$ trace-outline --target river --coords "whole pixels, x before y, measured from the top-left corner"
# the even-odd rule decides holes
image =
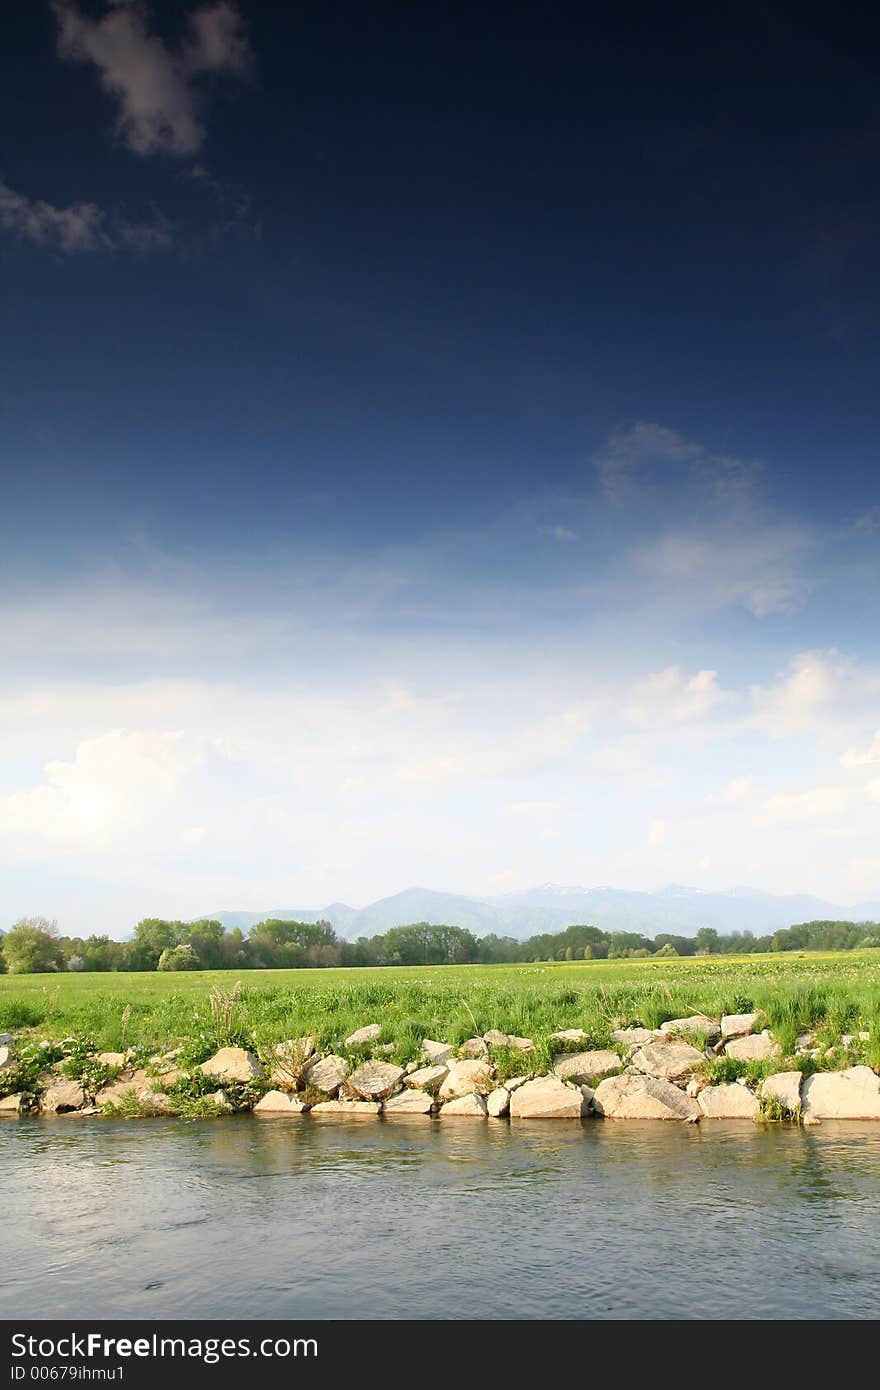
[[[832,1124],[806,1129],[706,1122],[698,1127],[658,1122],[549,1122],[272,1120],[243,1116],[211,1121],[98,1121],[72,1117],[0,1121],[0,1318],[87,1318],[864,1318],[876,1316],[880,1210],[880,1125]]]

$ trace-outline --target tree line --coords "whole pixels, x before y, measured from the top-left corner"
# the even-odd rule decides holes
[[[651,938],[635,932],[609,932],[590,925],[572,925],[556,933],[541,933],[523,941],[491,933],[481,938],[458,926],[419,923],[395,927],[380,935],[349,942],[339,938],[330,922],[307,923],[270,918],[251,927],[246,935],[239,927],[228,930],[216,919],[201,919],[191,922],[151,918],[139,922],[130,940],[118,942],[105,935],[67,936],[60,934],[56,923],[40,917],[21,918],[0,940],[0,972],[31,973],[66,971],[172,971],[205,969],[318,968],[334,966],[370,966],[514,963],[758,953],[772,951],[841,950],[880,946],[880,924],[873,922],[819,921],[797,924],[760,937],[746,931],[722,935],[712,927],[703,927],[692,937],[663,933]]]

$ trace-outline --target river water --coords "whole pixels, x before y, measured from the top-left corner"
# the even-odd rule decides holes
[[[77,1117],[0,1121],[0,1318],[703,1318],[876,1318],[880,1264],[880,1125],[832,1124],[806,1129],[706,1122],[702,1124],[600,1122],[350,1121],[240,1117],[209,1121],[92,1121]]]

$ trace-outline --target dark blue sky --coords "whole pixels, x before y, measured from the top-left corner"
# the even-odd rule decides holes
[[[880,863],[841,834],[840,816],[867,823],[850,787],[835,801],[843,754],[867,747],[880,713],[875,675],[880,497],[877,481],[880,120],[877,34],[850,15],[807,6],[542,5],[171,3],[36,0],[5,17],[0,69],[0,273],[2,277],[0,617],[7,687],[18,692],[0,799],[45,877],[39,846],[67,822],[125,824],[116,759],[147,805],[178,734],[244,750],[233,781],[197,794],[175,853],[208,855],[205,883],[168,877],[164,891],[199,909],[254,898],[363,897],[421,878],[449,888],[498,887],[515,859],[525,879],[690,879],[800,888],[806,859],[822,892],[880,892]],[[300,714],[274,705],[297,690],[325,703],[323,721],[308,707],[309,766],[326,781],[325,822],[293,826],[289,787],[276,792],[271,862],[220,880],[234,834],[204,808],[259,801],[266,766],[286,766]],[[497,778],[503,806],[561,807],[572,838],[480,836]],[[480,822],[446,844],[414,786],[469,797]],[[341,829],[348,801],[383,794],[390,810],[377,839]],[[653,700],[661,729],[697,728],[685,751],[638,745]],[[246,708],[218,690],[220,680],[265,702],[262,752],[245,739]],[[109,850],[88,892],[116,903],[125,874]],[[438,855],[399,865],[409,832]],[[481,762],[474,749],[491,728],[507,749]],[[411,743],[381,730],[418,709]],[[819,839],[789,838],[786,805]],[[365,758],[373,772],[333,777],[346,758]],[[599,789],[619,807],[590,822]],[[380,691],[359,713],[344,701]]]
[[[877,252],[880,116],[870,44],[812,17],[754,5],[720,18],[687,6],[575,6],[246,5],[255,61],[252,81],[216,78],[204,146],[190,159],[135,154],[112,134],[114,101],[99,89],[93,66],[57,61],[53,15],[39,2],[15,14],[0,66],[5,181],[18,192],[62,207],[81,199],[143,219],[158,211],[174,228],[167,251],[64,256],[3,236],[4,321],[3,426],[14,498],[4,526],[7,556],[22,541],[21,516],[60,528],[94,519],[107,542],[119,507],[162,532],[185,530],[199,517],[235,546],[249,523],[268,531],[331,523],[356,534],[366,512],[373,537],[502,503],[540,485],[580,485],[590,456],[613,427],[656,419],[721,452],[767,461],[767,490],[800,506],[859,506],[875,475]],[[173,44],[181,35],[181,6],[154,6],[154,30]],[[224,207],[188,174],[195,163],[226,189]]]

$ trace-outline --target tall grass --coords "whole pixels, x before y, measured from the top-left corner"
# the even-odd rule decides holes
[[[320,1048],[342,1050],[345,1038],[368,1021],[381,1024],[380,1044],[389,1043],[398,1062],[414,1057],[426,1035],[457,1044],[491,1029],[534,1039],[543,1048],[550,1032],[582,1027],[594,1045],[608,1045],[614,1028],[632,1025],[655,1027],[669,1018],[705,1013],[712,1017],[753,1009],[762,1011],[787,1054],[801,1032],[821,1029],[827,1047],[844,1032],[870,1031],[869,1053],[880,1061],[880,951],[802,957],[781,956],[529,965],[292,971],[192,972],[178,974],[71,974],[55,978],[49,991],[45,976],[0,976],[0,1030],[25,1028],[55,1039],[70,1034],[92,1037],[101,1049],[121,1050],[127,1043],[153,1050],[192,1039],[248,1038],[264,1048],[287,1038],[312,1034]]]

